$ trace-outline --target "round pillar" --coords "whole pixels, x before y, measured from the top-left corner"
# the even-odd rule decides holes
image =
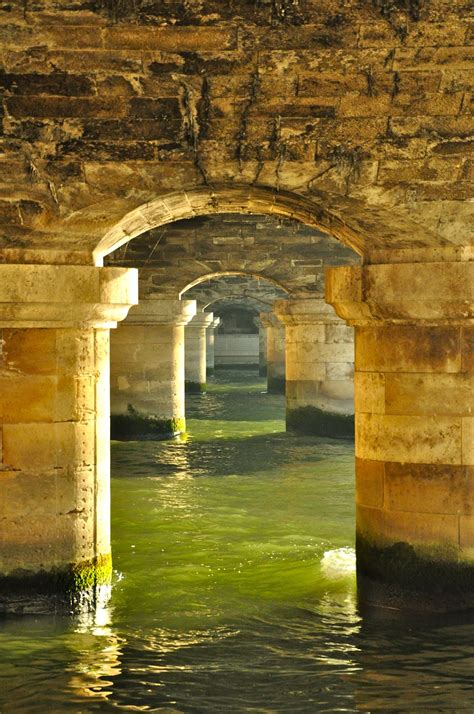
[[[267,331],[262,321],[259,316],[254,319],[254,324],[258,327],[259,331],[259,376],[267,376]]]
[[[125,317],[130,306],[137,302],[137,274],[135,270],[86,266],[0,265],[0,612],[39,613],[93,608],[102,587],[110,583],[111,565],[109,513],[109,330]]]
[[[289,430],[329,437],[350,438],[354,436],[353,369],[354,352],[353,329],[337,316],[332,307],[321,298],[280,300],[275,303],[274,309],[279,318],[286,326],[286,422]]]
[[[213,374],[215,369],[215,331],[219,326],[221,321],[219,317],[216,317],[206,330],[206,369],[207,375]]]
[[[267,389],[268,393],[281,394],[285,394],[285,328],[276,315],[270,312],[262,312],[260,315],[260,320],[266,331],[266,346],[267,352],[266,357]]]
[[[194,316],[196,309],[196,301],[156,299],[148,299],[131,309],[127,319],[111,336],[111,430],[113,439],[157,440],[175,437],[185,431],[184,366],[184,327]]]
[[[204,392],[206,389],[206,330],[212,323],[214,319],[213,313],[205,313],[201,312],[196,314],[187,326],[185,333],[185,381],[186,391],[193,393]]]
[[[396,264],[330,269],[327,274],[327,298],[341,316],[355,327],[355,373],[357,512],[357,565],[360,602],[396,608],[423,609],[439,611],[474,607],[474,315],[474,263],[462,263]]]

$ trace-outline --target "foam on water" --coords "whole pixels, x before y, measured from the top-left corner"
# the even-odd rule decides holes
[[[343,547],[337,549],[329,550],[324,553],[321,562],[321,571],[324,576],[330,579],[342,579],[354,575],[356,568],[356,560],[355,549],[348,547]]]

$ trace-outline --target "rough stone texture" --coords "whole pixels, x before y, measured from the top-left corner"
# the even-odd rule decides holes
[[[213,321],[209,326],[206,331],[206,371],[207,375],[211,375],[214,371],[215,367],[215,330],[219,327],[220,321],[220,317],[215,317]]]
[[[205,313],[201,312],[196,314],[188,324],[185,330],[185,377],[186,387],[188,391],[205,391],[206,385],[206,332],[214,320],[213,313]]]
[[[287,426],[295,430],[330,436],[353,436],[354,392],[353,383],[354,343],[353,329],[347,326],[322,299],[290,300],[276,302],[274,308],[277,317],[285,324],[286,336],[286,394]]]
[[[446,264],[403,265],[332,269],[328,274],[327,298],[339,313],[356,326],[355,379],[358,563],[360,591],[363,600],[377,604],[444,610],[473,606],[474,558],[473,500],[474,488],[473,414],[474,402],[473,348],[474,312],[474,263]]]
[[[266,332],[266,342],[267,352],[266,356],[267,378],[267,389],[269,393],[285,393],[285,326],[280,322],[275,314],[269,312],[265,313],[260,313],[260,320]]]
[[[0,266],[1,305],[0,322],[0,611],[38,612],[69,608],[88,601],[82,591],[92,591],[104,582],[103,574],[107,571],[110,578],[109,487],[109,330],[102,326],[113,326],[136,299],[136,276],[133,271],[118,273],[116,269],[78,268],[64,269],[63,305],[57,292],[57,269],[47,266],[18,266],[12,280],[12,266]],[[29,283],[32,290],[22,292]]]
[[[470,192],[472,173],[472,3],[468,0],[435,0],[405,3],[305,0],[220,3],[130,2],[36,0],[32,3],[1,3],[0,12],[2,43],[2,197],[0,201],[2,259],[18,260],[18,251],[29,250],[24,259],[82,263],[98,245],[97,257],[138,234],[174,220],[219,212],[269,213],[295,217],[336,236],[371,262],[390,262],[409,252],[411,260],[424,260],[435,247],[443,258],[463,256],[472,234]]]
[[[196,310],[195,301],[183,300],[145,300],[130,311],[128,318],[111,336],[111,392],[112,438],[122,439],[133,438],[169,438],[185,431],[184,374],[184,326],[194,317]]]
[[[358,263],[357,255],[337,241],[312,228],[293,221],[267,216],[225,214],[180,221],[143,234],[109,256],[106,261],[107,265],[140,267],[140,294],[145,297],[151,294],[177,297],[184,294],[203,303],[203,307],[210,305],[216,294],[243,295],[270,303],[289,292],[307,292],[324,294],[324,270],[326,266]]]

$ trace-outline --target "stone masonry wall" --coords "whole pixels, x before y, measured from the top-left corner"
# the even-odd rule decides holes
[[[197,210],[192,203],[187,210],[196,214],[226,210],[227,187],[268,188],[268,212],[274,209],[286,191],[310,201],[310,212],[319,227],[343,239],[371,262],[397,261],[409,251],[412,259],[447,258],[465,257],[472,230],[472,158],[473,8],[471,0],[240,0],[229,2],[131,0],[20,0],[0,3],[1,83],[0,259],[61,262],[88,262],[100,239],[128,213],[172,191],[205,189],[207,198]],[[125,238],[183,216],[183,197],[178,207],[170,198],[154,216],[134,214],[120,227]]]

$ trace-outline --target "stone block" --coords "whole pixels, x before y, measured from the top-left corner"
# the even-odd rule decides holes
[[[382,508],[384,504],[384,484],[385,462],[356,458],[356,503],[362,505],[377,508]]]
[[[389,510],[423,513],[472,514],[474,506],[474,469],[464,466],[403,463],[386,462],[385,467],[385,492],[384,507]]]
[[[394,325],[380,328],[364,327],[358,328],[355,345],[355,363],[358,371],[384,372],[459,372],[461,367],[460,327],[431,327]]]
[[[470,326],[464,326],[461,331],[462,368],[461,368],[463,372],[474,372],[474,327]]]
[[[56,350],[56,332],[52,330],[32,329],[3,329],[1,333],[2,351],[2,360],[5,368],[22,374],[52,376],[56,374],[57,355]]]
[[[468,465],[474,466],[474,416],[462,417],[462,463]]]
[[[233,29],[224,29],[220,27],[199,27],[199,29],[192,27],[145,27],[141,26],[138,33],[134,27],[113,27],[106,30],[104,36],[104,44],[106,48],[115,50],[124,49],[169,52],[196,52],[210,50],[224,50],[236,48],[237,32]]]
[[[461,439],[462,441],[461,418],[424,416],[399,416],[375,414],[356,414],[356,454],[360,458],[400,462],[444,464],[462,465]]]
[[[82,467],[95,464],[95,421],[82,423],[67,422],[61,423],[38,423],[4,424],[3,429],[3,452],[4,464],[12,470],[20,470],[32,473],[39,473],[56,469],[74,468],[76,466]]]
[[[377,372],[356,372],[354,376],[355,408],[357,413],[372,413],[385,414],[385,375]]]
[[[385,410],[387,414],[412,415],[471,415],[474,410],[474,374],[457,373],[453,374],[405,374],[401,375],[386,373],[385,378]]]
[[[128,105],[126,100],[119,98],[81,97],[24,96],[7,97],[6,103],[10,114],[14,117],[56,118],[93,117],[100,119],[121,117],[127,115]]]
[[[0,375],[0,420],[5,424],[17,423],[52,422],[54,419],[57,396],[57,383],[55,377],[45,376],[17,376],[13,374],[6,376]]]
[[[431,546],[438,550],[438,556],[443,547],[459,546],[458,534],[459,516],[450,514],[420,513],[394,511],[358,505],[356,511],[357,531],[374,544],[382,546],[392,543],[405,543],[411,545],[422,545]]]

